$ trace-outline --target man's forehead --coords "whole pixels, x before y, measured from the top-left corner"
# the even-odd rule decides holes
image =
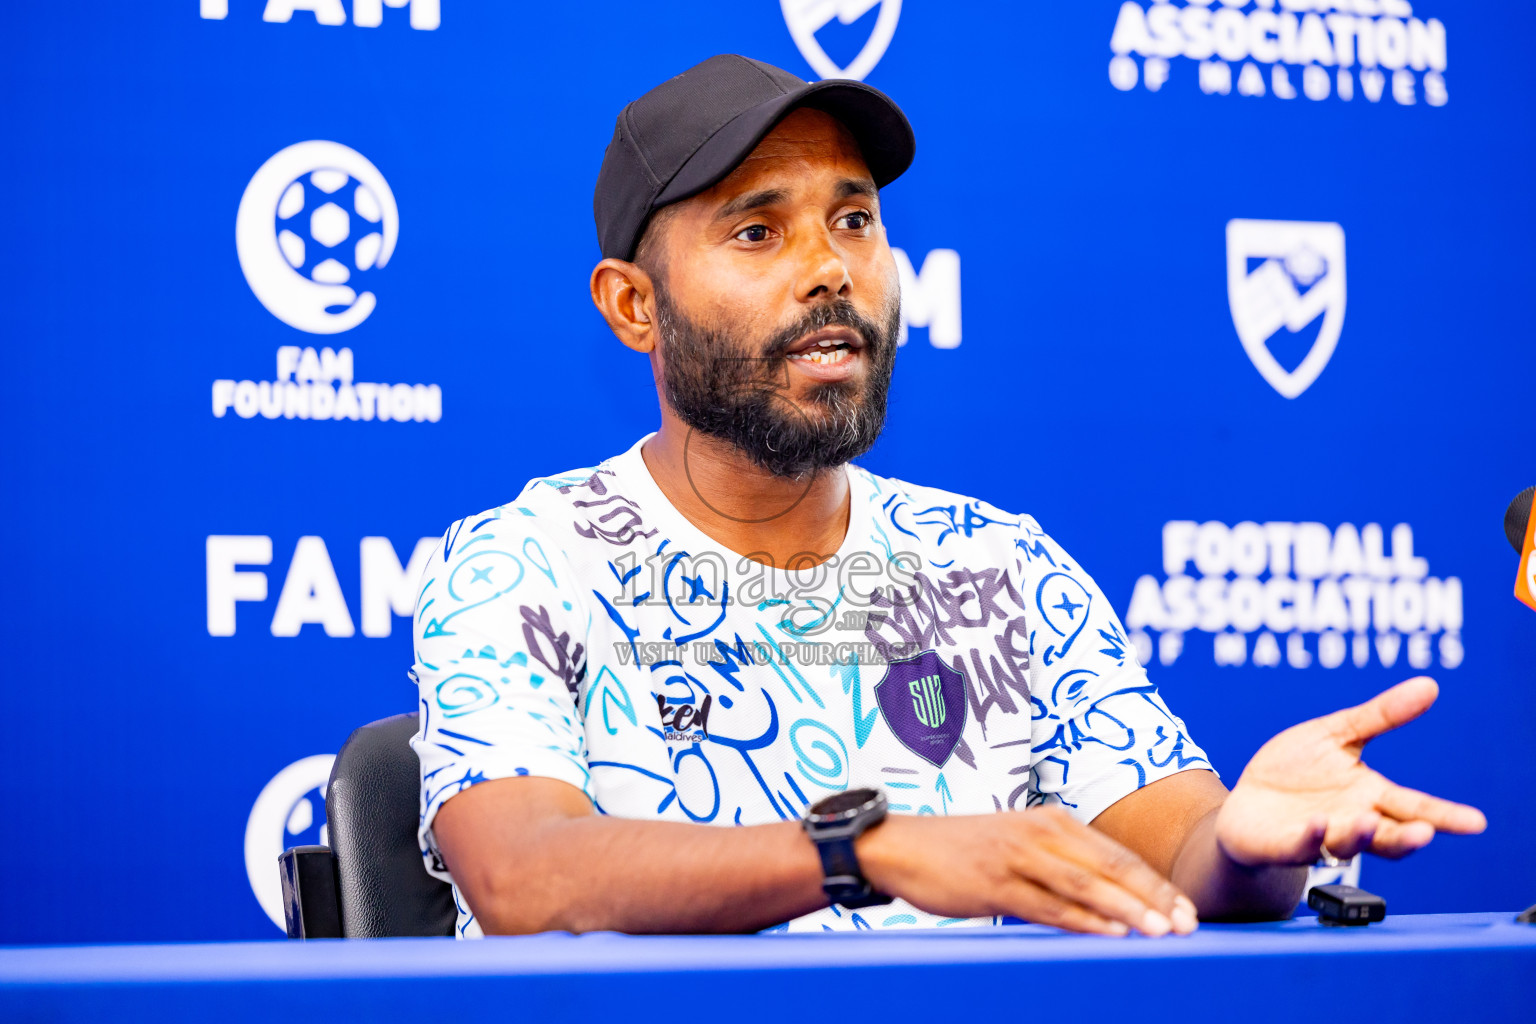
[[[829,182],[848,179],[867,180],[871,175],[853,134],[836,118],[820,110],[802,108],[787,115],[726,178],[697,197],[701,205],[712,209],[746,191],[762,188],[768,179],[773,179],[776,186],[793,188],[796,183],[807,184],[824,176]]]

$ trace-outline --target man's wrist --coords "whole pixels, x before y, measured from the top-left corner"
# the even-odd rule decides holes
[[[905,816],[888,814],[883,821],[870,827],[854,840],[854,849],[864,876],[875,890],[894,896],[899,895],[902,835],[905,831]]]
[[[860,787],[824,798],[809,807],[801,824],[815,847],[823,867],[823,891],[832,903],[851,909],[888,904],[892,899],[872,886],[854,845],[862,835],[885,820],[888,805],[885,794],[878,788]]]
[[[1193,898],[1203,920],[1268,920],[1287,917],[1297,904],[1307,873],[1307,866],[1264,862],[1248,863],[1233,856],[1222,841],[1219,827],[1221,806],[1202,817],[1191,829],[1173,864],[1170,879]]]

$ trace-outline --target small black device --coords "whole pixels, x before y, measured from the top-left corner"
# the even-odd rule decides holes
[[[880,789],[860,788],[829,796],[810,806],[802,822],[803,828],[817,848],[824,871],[823,890],[831,902],[850,909],[889,904],[893,898],[875,891],[863,874],[854,849],[854,841],[869,828],[883,821],[887,813],[888,799]]]
[[[1386,903],[1381,897],[1348,885],[1335,884],[1315,886],[1308,892],[1307,905],[1318,912],[1320,920],[1324,925],[1341,926],[1361,926],[1383,920],[1386,915]]]

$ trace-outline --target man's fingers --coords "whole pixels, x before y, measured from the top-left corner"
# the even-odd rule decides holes
[[[1059,848],[1064,857],[1109,879],[1138,899],[1148,907],[1171,919],[1177,910],[1181,898],[1189,902],[1182,892],[1132,851],[1090,826],[1070,820]]]
[[[1436,835],[1435,826],[1425,821],[1382,821],[1369,848],[1372,853],[1390,859],[1398,859],[1426,846]]]
[[[1048,890],[1021,877],[1002,894],[1002,901],[1012,915],[1034,922],[1077,932],[1122,937],[1128,934],[1129,928],[1125,923],[1111,919]]]
[[[1296,838],[1275,838],[1266,858],[1243,862],[1251,866],[1268,863],[1301,865],[1313,863],[1318,859],[1326,842],[1328,819],[1326,815],[1318,814],[1311,818]]]
[[[1174,930],[1171,914],[1175,911],[1172,903],[1166,914],[1089,866],[1059,857],[1052,852],[1043,850],[1025,867],[1028,880],[1103,917],[1118,921],[1147,935],[1157,937]]]
[[[1412,721],[1429,708],[1438,696],[1438,684],[1430,677],[1416,677],[1392,687],[1362,704],[1338,711],[1322,719],[1334,733],[1349,742],[1363,742]]]
[[[1105,834],[1060,812],[1031,821],[1038,829],[1014,870],[1059,894],[1153,936],[1175,931],[1185,935],[1199,926],[1193,903],[1169,881],[1145,863],[1140,857]]]
[[[1349,859],[1364,850],[1371,848],[1373,840],[1384,821],[1376,812],[1366,812],[1329,825],[1324,844],[1327,853],[1339,859]]]
[[[1442,799],[1416,790],[1393,785],[1377,800],[1377,810],[1401,822],[1426,822],[1439,831],[1460,834],[1477,834],[1486,830],[1486,817],[1477,808]]]

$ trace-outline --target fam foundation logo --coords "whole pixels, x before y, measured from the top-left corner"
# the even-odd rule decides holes
[[[327,421],[438,422],[442,416],[442,395],[440,385],[354,381],[354,357],[351,349],[282,346],[277,349],[275,380],[217,379],[212,384],[212,411],[215,418],[224,418],[231,412],[240,419],[297,419]]]
[[[1228,304],[1241,344],[1260,374],[1281,396],[1293,400],[1313,384],[1331,359],[1341,336],[1346,306],[1345,239],[1343,228],[1335,223],[1233,220],[1227,226]]]
[[[373,275],[387,264],[396,246],[399,218],[395,198],[382,174],[364,155],[336,142],[314,140],[293,144],[273,155],[258,169],[242,195],[236,219],[236,249],[246,281],[262,305],[282,322],[308,333],[332,335],[355,328],[375,310],[376,298],[367,288]]]
[[[891,43],[901,13],[901,0],[780,0],[783,16],[795,44],[806,61],[822,79],[836,78],[862,80],[875,68]],[[850,54],[845,65],[831,54],[842,56],[846,49]]]
[[[257,5],[261,7],[261,20],[270,23],[289,23],[298,12],[312,15],[317,25],[338,26],[347,24],[347,10],[341,0],[236,0],[237,6],[249,8],[253,13]],[[384,8],[409,8],[409,24],[412,29],[435,31],[441,24],[440,0],[351,0],[351,24],[361,27],[379,27],[384,22]],[[230,0],[200,0],[199,15],[204,20],[225,20],[229,14]]]
[[[1378,523],[1326,525],[1318,522],[1241,522],[1231,526],[1221,522],[1170,521],[1163,528],[1163,580],[1144,574],[1136,583],[1124,620],[1141,663],[1172,665],[1186,652],[1192,632],[1211,635],[1210,654],[1216,665],[1335,669],[1345,665],[1455,669],[1462,663],[1463,591],[1459,577],[1432,577],[1428,560],[1415,554],[1413,529],[1404,522],[1387,531]]]
[[[1435,17],[1420,17],[1409,0],[1151,0],[1122,2],[1110,39],[1109,79],[1115,88],[1127,92],[1141,87],[1156,93],[1169,84],[1213,95],[1350,102],[1359,99],[1374,105],[1388,99],[1397,105],[1446,105],[1447,27]]]
[[[244,838],[244,857],[249,883],[260,906],[270,920],[281,929],[286,929],[278,861],[282,852],[291,847],[309,845],[327,845],[325,792],[336,755],[322,754],[304,758],[285,767],[262,788],[249,815]]]

